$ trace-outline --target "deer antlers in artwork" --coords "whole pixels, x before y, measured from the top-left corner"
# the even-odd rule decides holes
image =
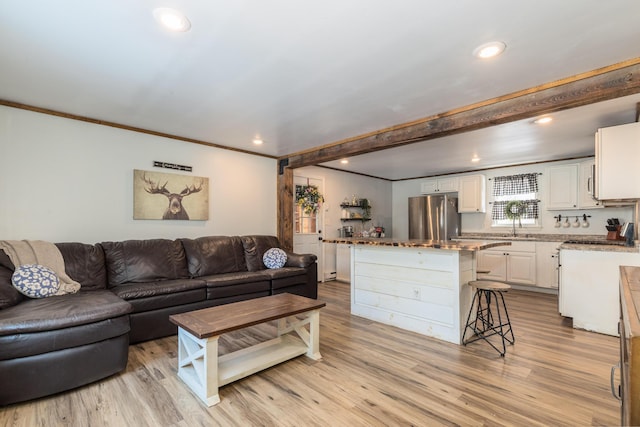
[[[182,199],[187,196],[201,191],[203,184],[201,180],[196,187],[196,185],[186,186],[179,194],[170,192],[166,187],[169,181],[166,181],[162,186],[145,176],[147,175],[143,173],[142,180],[147,184],[144,188],[147,193],[152,194],[161,194],[167,197],[169,201],[169,205],[162,218],[163,219],[174,219],[187,220],[190,218],[182,205]]]

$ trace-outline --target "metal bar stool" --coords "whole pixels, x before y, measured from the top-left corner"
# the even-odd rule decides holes
[[[462,341],[464,345],[483,339],[493,347],[503,358],[506,352],[506,341],[513,345],[515,340],[503,294],[512,287],[507,284],[493,281],[479,280],[467,282],[475,291],[467,319]],[[502,347],[502,351],[493,343],[488,338],[495,335],[501,336]],[[472,334],[469,340],[465,340],[467,330],[471,330]],[[475,309],[476,314],[472,321],[472,315]],[[494,320],[497,315],[497,322]],[[503,312],[505,319],[503,322]]]

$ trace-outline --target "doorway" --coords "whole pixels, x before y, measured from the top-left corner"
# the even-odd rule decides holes
[[[317,281],[324,282],[324,250],[322,242],[322,232],[324,227],[322,206],[314,212],[306,210],[296,202],[296,194],[305,187],[311,186],[316,188],[320,194],[324,194],[324,179],[318,178],[294,175],[294,218],[293,225],[294,229],[293,238],[293,252],[301,254],[308,253],[317,255],[318,275]]]

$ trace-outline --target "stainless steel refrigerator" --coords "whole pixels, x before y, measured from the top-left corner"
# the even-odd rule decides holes
[[[460,235],[460,229],[461,217],[458,211],[458,200],[457,193],[444,193],[446,194],[429,195],[409,198],[409,239],[415,239],[438,240],[449,240]]]

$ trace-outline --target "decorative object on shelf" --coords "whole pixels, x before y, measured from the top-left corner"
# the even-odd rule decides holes
[[[317,186],[311,185],[307,185],[305,186],[296,186],[296,203],[303,208],[303,212],[308,215],[317,213],[319,208],[324,201],[324,197],[318,190]]]
[[[371,220],[371,206],[368,199],[356,199],[346,203],[344,202],[340,205],[342,209],[341,221],[348,221],[353,220],[366,222]],[[348,209],[356,209],[356,211],[351,211]]]

